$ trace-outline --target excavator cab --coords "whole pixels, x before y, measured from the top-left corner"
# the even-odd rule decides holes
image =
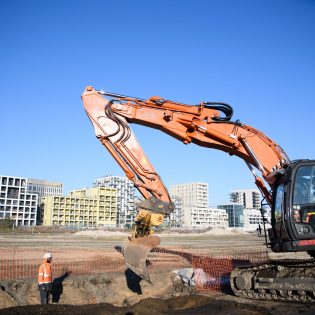
[[[272,211],[272,219],[271,217],[272,228],[268,230],[271,249],[275,252],[307,251],[313,257],[315,257],[315,161],[305,160],[299,160],[291,163],[286,169],[284,173],[280,176],[274,189]]]

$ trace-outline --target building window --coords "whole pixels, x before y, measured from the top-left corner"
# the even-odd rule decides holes
[[[8,198],[13,198],[17,199],[18,197],[19,192],[19,188],[13,188],[9,187],[8,190]]]

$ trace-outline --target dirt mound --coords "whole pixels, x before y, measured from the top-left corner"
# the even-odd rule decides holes
[[[98,237],[115,236],[128,236],[128,233],[126,233],[118,231],[113,231],[95,230],[88,230],[86,231],[80,231],[73,234],[76,236],[83,236]]]
[[[248,234],[242,230],[232,229],[226,230],[228,229],[216,228],[212,228],[212,229],[208,231],[203,233],[203,234],[210,235],[227,235],[244,234]]]
[[[168,297],[174,293],[174,289],[172,280],[174,275],[170,272],[164,272],[162,279],[159,273],[151,273],[152,284],[143,280],[129,269],[123,273],[102,274],[89,276],[67,276],[63,275],[54,279],[53,291],[50,297],[50,302],[56,302],[60,304],[70,304],[77,305],[107,303],[117,306],[130,305],[134,304],[147,297],[159,297],[163,296]],[[19,280],[2,281],[0,293],[0,309],[15,306],[31,305],[40,303],[39,297],[39,293],[36,280],[27,279]]]
[[[16,304],[13,297],[7,292],[6,291],[5,287],[1,285],[0,288],[0,308],[7,308],[15,306]]]

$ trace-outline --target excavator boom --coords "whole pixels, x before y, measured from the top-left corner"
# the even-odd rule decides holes
[[[155,96],[146,100],[102,91],[97,91],[91,87],[87,87],[82,96],[85,109],[95,129],[96,136],[113,156],[125,172],[127,177],[135,182],[135,185],[146,199],[153,197],[167,203],[171,203],[167,190],[137,141],[129,126],[130,123],[139,124],[160,130],[181,141],[185,144],[194,143],[198,145],[224,151],[231,155],[236,155],[244,160],[254,175],[256,184],[269,204],[271,204],[271,195],[264,182],[265,181],[272,187],[274,180],[273,173],[282,168],[291,161],[281,147],[257,129],[236,121],[231,121],[233,110],[227,103],[203,102],[197,105],[187,105],[166,100],[160,97]],[[254,168],[262,174],[263,179],[257,175]],[[223,113],[223,118],[219,115]],[[165,215],[169,211],[165,210]]]

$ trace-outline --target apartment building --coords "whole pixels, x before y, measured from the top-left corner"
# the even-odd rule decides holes
[[[41,198],[48,196],[62,196],[63,194],[63,183],[59,182],[53,182],[45,180],[36,179],[28,178],[27,185],[27,191],[30,193],[37,194],[38,196],[38,201],[37,216],[36,214],[37,219],[36,224],[41,225],[43,220],[42,215],[42,213],[40,207],[39,207],[41,203]]]
[[[198,207],[203,208],[207,208],[208,206],[208,184],[206,183],[199,182],[195,182],[193,183],[181,184],[171,185],[170,188],[170,194],[177,197],[181,198],[184,206]]]
[[[230,192],[230,201],[233,203],[237,203],[243,205],[244,210],[245,209],[258,209],[259,211],[261,204],[260,206],[261,196],[259,190],[255,189],[237,189],[239,190],[234,190]]]
[[[136,214],[135,197],[135,192],[134,183],[126,177],[120,176],[115,176],[109,175],[96,179],[94,182],[94,187],[109,187],[117,189],[117,212],[116,221],[117,219],[116,225],[119,227],[132,226]]]
[[[261,195],[258,189],[238,189],[230,192],[230,202],[239,204],[243,206],[243,220],[244,224],[243,226],[245,230],[256,230],[258,227],[263,225],[263,219],[261,215],[260,209],[261,205]],[[270,220],[270,213],[266,213],[266,219]]]
[[[200,182],[194,182],[192,183],[187,183],[181,184],[171,185],[169,190],[171,195],[181,199],[182,204],[183,218],[183,226],[189,228],[194,227],[198,225],[194,220],[196,218],[192,214],[193,211],[207,211],[208,205],[208,184]]]
[[[52,182],[50,181],[37,179],[33,179],[29,178],[28,180],[27,189],[29,193],[34,193],[38,195],[39,199],[42,197],[51,196],[63,196],[63,183],[61,182]]]
[[[179,228],[183,226],[184,220],[184,216],[182,204],[182,199],[178,197],[174,196],[171,196],[171,199],[174,206],[174,211],[167,217],[165,221],[166,225],[167,225],[172,228]]]
[[[244,212],[243,205],[234,203],[228,203],[230,204],[218,205],[217,208],[220,209],[224,209],[226,212],[228,216],[228,226],[234,228],[244,227]]]
[[[208,184],[201,182],[193,182],[195,183],[179,184],[170,186],[170,191],[171,195],[181,199],[182,203],[182,215],[183,221],[182,225],[185,227],[191,228],[226,227],[228,226],[228,216],[225,210],[222,210],[213,208],[209,208],[208,203]]]
[[[244,229],[248,231],[252,231],[257,230],[260,224],[261,229],[263,226],[263,219],[261,215],[261,211],[256,209],[244,209]],[[267,223],[267,222],[271,222],[271,215],[270,211],[266,213],[265,212],[264,216],[267,221],[266,223],[265,221],[266,227],[266,228],[270,228],[272,226],[271,225]]]
[[[210,208],[194,208],[194,206],[191,210],[191,226],[194,228],[205,228],[212,227],[227,228],[228,226],[228,215],[224,209]]]
[[[28,182],[27,178],[21,177],[8,176],[0,175],[0,218],[8,218],[14,220],[16,226],[31,226],[36,225],[36,216],[38,201],[38,196],[35,194],[27,192],[27,188]]]
[[[54,226],[52,225],[63,226],[90,227],[99,227],[103,226],[110,227],[116,227],[117,199],[117,190],[109,187],[94,187],[94,188],[75,190],[70,192],[68,196],[51,196],[43,197],[41,206],[43,213],[43,225],[48,226]]]

